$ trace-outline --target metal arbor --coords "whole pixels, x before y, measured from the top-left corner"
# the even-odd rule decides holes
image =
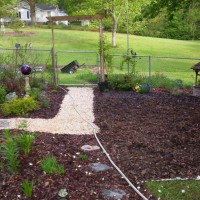
[[[53,76],[54,81],[54,85],[57,86],[58,84],[56,72],[55,59],[55,55],[54,38],[54,29],[53,22],[59,21],[63,21],[67,20],[70,21],[87,20],[99,20],[99,26],[100,44],[100,78],[99,76],[100,82],[103,82],[105,80],[104,69],[105,71],[104,61],[103,44],[103,36],[102,19],[106,16],[97,14],[95,15],[88,15],[70,16],[55,16],[47,17],[47,19],[51,22],[52,26],[51,25],[52,33],[52,60],[54,76]]]

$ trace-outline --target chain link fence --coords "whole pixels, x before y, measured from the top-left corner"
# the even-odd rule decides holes
[[[99,56],[98,52],[92,51],[56,51],[56,64],[57,68],[58,80],[59,85],[93,85],[98,83],[99,65],[100,65]],[[60,70],[70,64],[70,63],[74,61],[78,62],[78,67],[73,71],[69,71],[64,73]],[[71,66],[72,68],[75,66]]]
[[[160,79],[167,77],[170,80],[181,80],[184,84],[193,85],[195,81],[195,72],[190,68],[200,61],[200,58],[188,58],[160,56],[146,56],[134,55],[128,56],[125,54],[112,54],[112,62],[111,66],[106,66],[110,76],[118,74],[132,74],[135,76],[140,76],[147,79],[149,84],[153,86],[156,86]],[[100,60],[98,52],[92,51],[55,51],[56,65],[56,69],[59,85],[92,85],[98,83]],[[32,67],[32,75],[39,77],[42,77],[46,80],[51,83],[53,82],[52,50],[40,49],[33,49],[29,47],[25,48],[18,48],[10,49],[0,48],[0,73],[5,69],[10,68],[16,71],[20,71],[21,65],[26,64]],[[74,74],[66,73],[62,73],[61,69],[66,66],[74,60],[78,62],[79,66]]]
[[[183,82],[184,84],[189,85],[193,85],[195,80],[195,74],[191,67],[193,67],[196,63],[200,62],[200,58],[191,58],[175,57],[153,56],[144,56],[134,55],[130,57],[130,56],[119,54],[114,54],[116,55],[112,55],[112,60],[111,75],[120,74],[132,74],[136,76],[140,76],[148,78],[148,82],[153,86],[155,85],[156,77],[159,81],[159,78],[163,78],[166,77],[170,80],[178,80]]]
[[[0,48],[0,72],[2,72],[5,70],[12,70],[16,72],[20,72],[21,66],[25,64],[31,66],[32,70],[31,76],[35,76],[39,78],[42,78],[51,83],[53,82],[53,78],[52,59],[52,52],[51,50],[41,49],[23,48],[7,49]]]

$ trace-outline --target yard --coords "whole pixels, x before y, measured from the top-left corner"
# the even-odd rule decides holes
[[[34,54],[34,49],[1,49],[0,54],[0,122],[0,199],[35,199],[54,200],[58,199],[85,200],[109,199],[106,194],[112,194],[111,199],[136,200],[141,198],[112,166],[93,135],[93,125],[102,144],[115,163],[135,186],[140,191],[149,199],[174,200],[189,200],[200,199],[199,185],[200,167],[199,123],[200,115],[199,108],[200,98],[192,96],[191,87],[194,81],[194,73],[190,68],[199,60],[192,58],[199,57],[198,48],[199,41],[183,41],[131,36],[131,46],[137,45],[136,52],[141,55],[134,60],[133,73],[127,74],[126,64],[122,67],[123,52],[126,52],[126,36],[120,33],[118,47],[111,49],[112,54],[121,54],[113,56],[114,70],[109,76],[109,88],[102,92],[97,88],[78,88],[74,87],[65,89],[49,85],[52,81],[51,50],[49,29],[23,29],[32,33],[10,38],[10,43],[16,43],[27,44],[32,43],[36,49]],[[97,33],[88,32],[55,30],[56,41],[56,49],[67,51],[57,51],[57,64],[59,69],[72,60],[77,59],[83,65],[73,74],[65,74],[58,71],[58,81],[63,84],[70,83],[74,84],[97,83],[98,47],[98,37]],[[33,72],[29,77],[30,88],[25,84],[24,79],[19,70],[24,61],[32,67]],[[8,47],[8,35],[0,36],[2,47]],[[96,150],[89,151],[81,147],[85,145],[96,146]],[[99,171],[94,167],[100,164],[107,168]],[[169,56],[188,57],[189,54],[192,59],[179,58],[175,59]],[[41,67],[42,72],[34,71],[37,67]],[[150,92],[145,90],[151,87],[147,84],[152,86]],[[168,57],[154,57],[155,55],[166,56]],[[48,48],[42,50],[36,48]],[[88,49],[90,53],[83,50]]]
[[[149,190],[146,185],[146,181],[166,179],[180,177],[195,180],[200,173],[199,152],[199,107],[200,99],[187,94],[182,94],[178,96],[172,96],[170,93],[154,91],[148,94],[141,94],[131,91],[129,92],[111,91],[104,93],[100,93],[98,89],[94,89],[94,104],[95,124],[99,126],[100,130],[97,135],[105,148],[114,161],[131,181],[144,195],[150,199],[156,199],[154,190]],[[100,150],[88,152],[83,151],[80,147],[85,144],[94,145],[98,145],[93,135],[61,135],[48,133],[48,127],[46,133],[35,133],[36,137],[28,156],[20,155],[20,169],[17,174],[9,175],[4,171],[8,169],[1,169],[1,190],[0,195],[1,199],[26,199],[22,191],[21,183],[25,180],[33,181],[33,190],[32,199],[59,199],[58,193],[60,189],[66,189],[68,193],[68,199],[78,200],[79,199],[103,199],[102,194],[102,189],[121,189],[126,192],[122,199],[141,199],[128,185],[114,169],[95,173],[89,167],[90,163],[99,162],[112,166]],[[59,164],[63,165],[65,170],[64,174],[52,174],[44,173],[40,165],[42,158],[50,153],[55,156]],[[176,194],[169,199],[200,199],[199,189],[193,190],[194,183],[191,184],[185,180],[186,184],[179,189],[173,188]],[[160,189],[162,183],[158,186],[158,190],[167,195],[162,197],[163,200],[168,199],[168,189]],[[11,133],[20,133],[20,130],[12,130]],[[199,182],[197,181],[195,187],[198,187]],[[50,112],[51,106],[46,112]],[[184,189],[185,193],[180,192]]]

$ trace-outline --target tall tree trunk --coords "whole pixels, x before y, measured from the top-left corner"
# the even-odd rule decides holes
[[[113,24],[112,37],[112,46],[115,47],[116,45],[116,39],[117,25],[118,21],[116,16],[117,15],[113,14]]]
[[[36,24],[36,11],[35,13],[36,5],[36,0],[29,0],[30,9],[31,17],[31,24]]]

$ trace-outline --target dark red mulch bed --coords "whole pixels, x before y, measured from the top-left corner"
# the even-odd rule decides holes
[[[200,107],[200,99],[192,96],[189,94],[185,94],[175,97],[167,93],[138,94],[133,92],[121,92],[111,91],[107,93],[101,93],[95,89],[94,109],[95,115],[95,123],[100,127],[101,131],[98,135],[106,149],[116,163],[129,178],[134,183],[154,179],[182,177],[196,178],[200,173]]]
[[[21,165],[19,174],[11,176],[5,175],[7,174],[0,170],[0,200],[15,200],[19,199],[23,200],[26,199],[22,192],[20,184],[25,180],[34,180],[34,186],[32,200],[60,200],[58,194],[58,190],[66,188],[69,195],[67,199],[74,200],[94,200],[102,199],[100,193],[104,189],[113,189],[118,188],[126,191],[127,195],[123,200],[136,199],[135,195],[127,184],[115,170],[111,169],[107,171],[95,173],[90,170],[89,164],[99,162],[106,164],[110,166],[110,164],[101,150],[98,150],[94,152],[85,152],[81,150],[81,146],[86,144],[93,145],[97,145],[96,141],[93,136],[83,135],[59,135],[47,133],[37,133],[37,138],[28,157],[20,156],[20,161]],[[40,166],[41,159],[49,154],[56,156],[58,162],[64,164],[65,170],[65,175],[52,175],[44,174]],[[89,158],[82,161],[76,153],[87,154]],[[86,172],[92,172],[89,176]],[[16,196],[20,194],[20,198]],[[31,162],[34,165],[30,165]],[[1,130],[0,134],[2,134]]]
[[[49,107],[47,108],[42,108],[39,110],[31,112],[28,116],[24,116],[22,117],[29,118],[41,118],[50,119],[55,117],[58,112],[60,108],[60,106],[66,93],[65,91],[60,88],[57,88],[57,93],[51,91],[55,91],[52,87],[48,86],[45,90],[46,94],[46,98],[49,99]],[[5,117],[1,111],[0,109],[0,119],[7,118],[16,118],[16,116],[13,116]]]

